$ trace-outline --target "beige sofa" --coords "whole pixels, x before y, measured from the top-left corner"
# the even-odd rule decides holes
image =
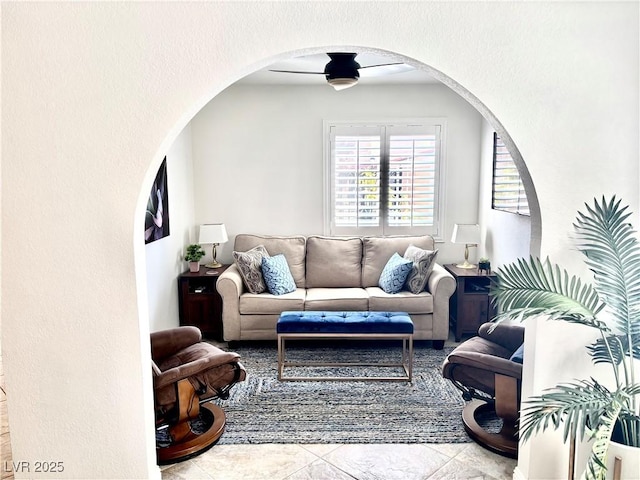
[[[236,264],[229,267],[217,280],[217,289],[223,300],[223,328],[225,341],[276,339],[276,323],[282,311],[403,311],[409,313],[414,323],[414,340],[434,340],[434,347],[441,349],[449,334],[449,299],[455,289],[455,280],[443,267],[436,263],[424,291],[416,294],[404,290],[394,294],[385,293],[378,285],[381,272],[394,251],[402,255],[410,244],[425,250],[434,250],[434,239],[428,236],[358,237],[352,238],[313,236],[268,236],[240,234],[235,237],[234,251],[244,252],[263,244],[270,255],[284,254],[297,287],[294,292],[277,296],[269,293],[253,294],[247,291]]]

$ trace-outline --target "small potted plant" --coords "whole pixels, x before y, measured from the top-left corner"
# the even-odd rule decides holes
[[[199,244],[192,244],[187,247],[186,252],[184,259],[185,261],[189,262],[189,268],[191,272],[198,272],[200,267],[199,261],[205,254],[205,252]]]
[[[483,257],[479,259],[478,264],[478,268],[480,272],[486,271],[488,273],[492,272],[491,271],[491,264],[489,259],[485,257]]]

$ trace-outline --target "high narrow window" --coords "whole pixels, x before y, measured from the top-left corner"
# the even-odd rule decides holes
[[[493,164],[492,209],[529,216],[530,215],[529,206],[523,184],[515,164],[508,150],[498,135],[494,132]]]
[[[442,125],[425,124],[386,124],[364,125],[328,124],[329,157],[328,180],[330,191],[327,208],[330,234],[335,235],[360,234],[398,234],[409,233],[438,235],[440,168]]]

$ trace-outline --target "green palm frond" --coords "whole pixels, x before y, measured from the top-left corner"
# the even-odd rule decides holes
[[[547,258],[544,263],[537,258],[530,257],[529,261],[522,259],[500,268],[496,274],[497,278],[492,285],[491,296],[498,298],[501,311],[499,318],[513,318],[522,319],[537,315],[547,315],[552,319],[569,321],[573,323],[579,323],[598,328],[603,328],[604,324],[595,318],[603,307],[596,291],[591,285],[582,283],[578,277],[569,275],[567,271],[551,264]]]
[[[629,338],[624,335],[607,335],[603,338],[599,338],[591,345],[587,347],[592,359],[595,364],[602,363],[609,363],[617,366],[621,364],[626,355],[630,355],[634,358],[640,360],[640,335],[632,335],[632,346],[629,345]]]
[[[533,435],[548,428],[557,429],[564,425],[563,437],[565,442],[573,435],[583,439],[588,419],[598,418],[602,412],[612,401],[612,392],[592,379],[560,384],[538,396],[533,396],[526,400],[522,409],[519,430],[521,438],[525,441]]]
[[[594,272],[595,288],[613,316],[620,333],[636,335],[640,333],[640,324],[637,320],[640,313],[640,244],[636,232],[628,221],[631,213],[627,212],[627,207],[621,207],[615,195],[609,202],[603,198],[601,202],[595,201],[593,207],[586,205],[587,213],[579,212],[574,227],[576,231],[579,250],[585,255],[587,265]]]

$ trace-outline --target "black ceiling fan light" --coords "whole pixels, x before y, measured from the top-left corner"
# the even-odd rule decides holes
[[[399,62],[361,67],[359,63],[355,60],[357,53],[332,52],[327,54],[331,60],[327,63],[323,72],[294,71],[288,70],[269,70],[273,72],[303,74],[320,74],[325,75],[327,82],[337,90],[342,90],[353,86],[357,83],[360,76],[359,71],[362,68],[370,68],[394,65],[403,65]]]
[[[337,90],[348,88],[356,84],[360,76],[358,71],[360,64],[355,61],[356,54],[352,53],[328,53],[331,60],[325,67],[324,73],[328,83]]]

